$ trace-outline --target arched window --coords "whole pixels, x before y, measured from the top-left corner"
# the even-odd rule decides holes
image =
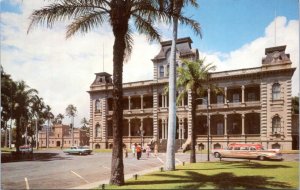
[[[99,124],[97,122],[95,129],[95,137],[101,137],[101,128]]]
[[[280,99],[280,84],[279,83],[275,83],[274,85],[273,83],[272,90],[272,96],[273,100],[277,100]]]
[[[96,100],[95,105],[95,111],[98,112],[100,111],[100,101],[98,100]]]
[[[272,123],[272,133],[275,134],[280,133],[281,131],[281,119],[277,114],[274,118],[273,116]]]

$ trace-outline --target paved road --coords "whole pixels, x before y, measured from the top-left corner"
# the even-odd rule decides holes
[[[35,156],[35,160],[29,161],[12,162],[2,163],[1,165],[2,175],[2,179],[1,183],[2,189],[56,189],[80,187],[86,187],[90,184],[95,184],[100,181],[108,180],[110,176],[111,157],[111,153],[97,153],[85,156],[71,155],[66,155],[60,150],[49,150],[47,151],[39,151]],[[158,157],[154,157],[146,158],[144,154],[141,160],[136,160],[130,153],[128,158],[124,158],[125,175],[130,176],[136,173],[143,171],[157,170],[162,167],[165,159],[165,154],[161,153]],[[179,164],[189,161],[189,154],[176,154],[176,162]],[[298,155],[284,155],[285,159],[289,161],[299,160]],[[197,162],[202,162],[207,160],[207,155],[203,154],[197,154]],[[211,157],[211,161],[217,161],[217,159]]]

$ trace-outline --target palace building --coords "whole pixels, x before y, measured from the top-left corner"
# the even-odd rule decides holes
[[[210,147],[215,148],[225,147],[230,143],[261,143],[264,147],[269,148],[292,149],[292,115],[291,111],[292,97],[292,86],[291,79],[295,70],[292,66],[289,54],[285,52],[286,46],[278,46],[265,49],[265,54],[259,67],[210,73],[210,80],[204,85],[208,87],[210,83],[218,86],[223,90],[223,94],[216,94],[208,88],[204,96],[197,101],[196,126],[195,126],[197,148],[207,149],[208,127],[210,127]],[[160,150],[166,150],[168,125],[168,95],[164,95],[164,89],[168,84],[169,57],[171,46],[171,41],[163,41],[161,45],[161,51],[152,59],[154,75],[152,80],[123,83],[123,102],[124,106],[123,135],[123,142],[128,147],[132,143],[143,143],[158,142]],[[96,76],[88,92],[90,96],[90,148],[109,148],[113,147],[112,132],[112,105],[113,101],[112,92],[112,76],[105,72],[95,74]],[[187,94],[177,107],[176,145],[178,149],[184,144],[189,137],[191,126],[191,94]],[[192,40],[188,37],[177,40],[177,50],[176,54],[178,67],[182,67],[181,58],[195,60],[199,58],[198,50],[191,47]]]

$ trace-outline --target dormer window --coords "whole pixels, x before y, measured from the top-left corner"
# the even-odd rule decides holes
[[[160,77],[164,77],[164,66],[160,66],[159,69],[159,75]]]
[[[277,100],[280,99],[280,84],[279,83],[275,83],[274,85],[273,83],[272,90],[272,98],[273,100]]]

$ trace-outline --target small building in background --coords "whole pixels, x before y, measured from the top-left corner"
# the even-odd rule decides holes
[[[55,125],[50,127],[44,126],[42,130],[40,131],[38,136],[39,142],[39,147],[43,148],[47,147],[47,128],[48,130],[48,141],[49,145],[48,146],[50,148],[59,147],[64,148],[74,146],[82,146],[89,145],[89,138],[87,132],[87,131],[78,128],[74,128],[74,141],[72,144],[72,130],[70,126],[61,124],[57,124]]]

